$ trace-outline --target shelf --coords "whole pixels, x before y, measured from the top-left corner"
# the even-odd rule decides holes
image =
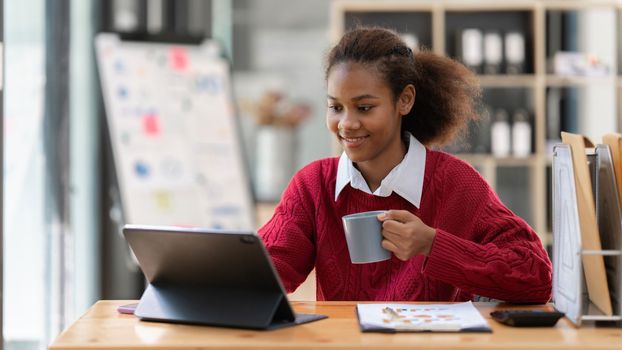
[[[598,84],[610,84],[612,85],[616,83],[616,77],[614,76],[597,77],[581,76],[566,76],[546,75],[546,86],[586,86]],[[618,79],[618,86],[620,83],[620,79]]]
[[[509,47],[515,48],[509,52],[522,52],[520,56],[513,53],[513,57],[519,57],[520,62],[509,63],[506,57],[500,65],[501,72],[524,75],[532,75],[535,71],[535,42],[533,33],[534,11],[530,6],[523,8],[511,6],[510,9],[504,6],[498,7],[463,7],[458,6],[459,10],[453,7],[446,7],[443,25],[444,54],[466,63],[468,58],[462,56],[480,57],[480,61],[472,61],[472,68],[479,72],[483,72],[485,63],[483,46],[485,33],[498,33],[499,39],[504,43],[499,48],[505,47],[507,43],[502,41],[505,34],[515,32],[520,33],[520,41],[512,40],[514,44]],[[467,28],[476,29],[479,33],[472,38],[476,41],[469,40],[470,44],[463,47],[463,34]],[[474,55],[468,53],[477,50],[477,42],[482,46],[478,49],[482,54]],[[507,47],[498,53],[507,57]]]
[[[485,64],[473,63],[482,89],[480,107],[491,116],[483,119],[481,125],[471,124],[464,148],[459,144],[448,146],[447,151],[474,166],[495,191],[505,194],[508,207],[520,209],[546,245],[551,242],[550,227],[547,227],[547,189],[552,157],[547,146],[548,136],[557,130],[577,130],[584,133],[601,133],[600,126],[587,123],[585,115],[595,115],[617,132],[622,124],[622,51],[612,49],[611,44],[621,46],[622,0],[512,0],[508,1],[488,0],[469,1],[459,0],[333,0],[332,5],[332,31],[335,42],[344,31],[347,17],[360,17],[376,25],[376,19],[392,19],[396,12],[400,15],[399,21],[389,22],[400,32],[415,32],[436,53],[460,60],[465,53],[459,41],[463,29],[478,29],[484,33],[518,31],[524,34],[524,63],[520,70],[508,69],[506,57],[499,69],[500,74],[486,75]],[[533,153],[527,157],[496,157],[489,153],[456,153],[462,150],[469,152],[485,152],[490,150],[490,134],[494,113],[504,109],[508,114],[510,121],[519,109],[529,112]],[[618,67],[607,76],[564,76],[546,73],[548,60],[556,51],[576,51],[580,49],[607,57],[603,61]],[[592,35],[598,40],[602,32],[602,40],[580,42],[581,35]],[[511,185],[513,181],[521,183],[523,187],[517,188]],[[586,124],[590,124],[586,130],[580,129]],[[502,74],[509,71],[521,74]],[[421,24],[421,18],[425,18],[425,24]],[[610,11],[616,12],[612,18]]]
[[[375,0],[368,0],[366,1],[335,1],[332,3],[333,11],[344,12],[381,12],[404,11],[433,11],[435,7],[434,3],[416,2],[390,1],[384,1],[380,2]]]
[[[585,10],[603,8],[615,8],[617,4],[616,0],[592,0],[588,1],[582,0],[548,0],[543,2],[543,4],[546,10]]]
[[[457,1],[444,1],[443,4],[445,11],[450,12],[482,12],[505,11],[533,11],[535,7],[534,2],[528,1],[485,1],[484,3],[476,1],[475,2]]]
[[[480,85],[483,87],[532,87],[536,84],[536,79],[534,75],[528,74],[523,75],[479,75]]]
[[[459,154],[454,154],[456,157],[469,163],[473,165],[479,165],[487,163],[491,163],[497,166],[508,167],[526,167],[531,166],[536,164],[538,157],[534,155],[531,155],[527,157],[515,157],[511,156],[507,157],[496,157],[492,155],[488,154],[457,153]]]
[[[339,39],[346,28],[348,28],[348,19],[345,17],[361,17],[360,25],[380,25],[384,23],[373,20],[369,23],[368,21],[374,13],[382,18],[387,15],[391,16],[396,13],[402,12],[407,13],[419,13],[420,15],[427,14],[431,17],[436,5],[431,2],[414,2],[392,1],[381,2],[375,1],[333,1],[331,4],[331,13],[340,15],[331,16],[331,40],[336,43]],[[414,27],[419,28],[423,27],[420,20],[409,24],[406,28]],[[432,43],[425,40],[419,42],[428,47],[432,47]],[[400,30],[394,24],[389,27]],[[401,29],[404,29],[404,25],[400,25]]]
[[[544,235],[540,234],[540,237],[544,246],[546,247],[553,244],[553,239],[554,239],[552,231],[547,231]]]
[[[386,9],[382,11],[353,11],[349,9],[345,13],[343,17],[343,28],[348,29],[353,29],[360,25],[372,26],[389,27],[401,34],[411,36],[408,40],[415,40],[418,47],[431,48],[433,44],[432,31],[432,22],[433,14],[429,11],[390,11]],[[414,41],[411,45],[415,45]]]
[[[546,157],[546,166],[548,167],[552,167],[553,155],[551,154],[547,154]]]

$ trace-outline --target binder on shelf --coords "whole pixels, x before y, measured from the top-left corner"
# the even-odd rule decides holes
[[[553,152],[553,263],[554,267],[553,280],[554,303],[557,309],[566,313],[567,318],[578,326],[584,321],[618,321],[622,321],[621,287],[622,265],[622,220],[615,168],[609,146],[605,144],[594,147],[584,136],[562,133],[562,138],[565,143],[556,145]]]

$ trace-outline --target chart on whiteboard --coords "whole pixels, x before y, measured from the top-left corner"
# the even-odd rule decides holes
[[[213,42],[207,41],[200,45],[189,45],[121,40],[116,34],[99,34],[96,40],[98,63],[112,148],[126,224],[197,226],[232,229],[254,229],[254,213],[249,181],[242,155],[243,151],[231,95],[229,63],[220,56],[219,47]]]

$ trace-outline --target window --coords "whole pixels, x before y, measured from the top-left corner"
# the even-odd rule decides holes
[[[4,130],[5,134],[4,195],[4,336],[6,349],[22,348],[27,349],[43,348],[51,316],[48,312],[50,304],[50,260],[49,239],[46,235],[45,202],[45,168],[43,152],[43,125],[45,69],[44,18],[45,0],[24,0],[20,1],[5,1],[4,6],[5,42],[5,101]]]

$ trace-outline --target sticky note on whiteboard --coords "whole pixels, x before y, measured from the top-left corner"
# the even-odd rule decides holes
[[[151,136],[156,136],[160,134],[160,130],[158,117],[156,115],[152,114],[148,114],[143,116],[143,129],[146,135]]]
[[[155,192],[154,193],[154,197],[156,208],[160,209],[161,210],[169,210],[172,208],[172,204],[171,193],[167,191],[157,191]]]
[[[188,68],[189,62],[188,55],[186,49],[179,47],[172,47],[169,52],[170,63],[173,70],[183,72]]]

